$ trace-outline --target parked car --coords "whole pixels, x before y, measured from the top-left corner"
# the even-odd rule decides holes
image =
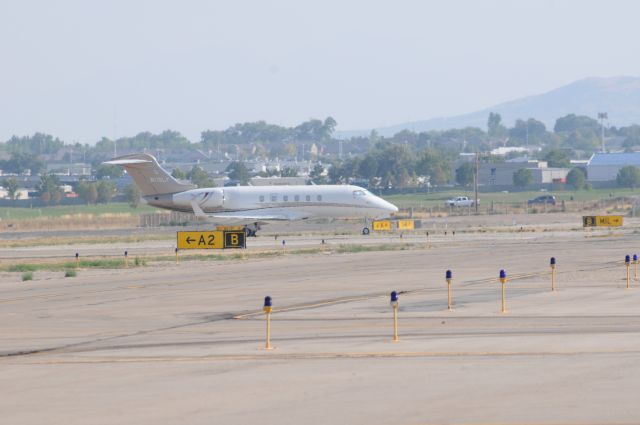
[[[527,201],[528,205],[541,204],[556,205],[556,197],[552,195],[543,195]]]
[[[475,205],[475,201],[465,196],[461,196],[451,199],[445,201],[445,206],[450,207],[468,207],[473,206]],[[478,202],[479,204],[479,199]]]

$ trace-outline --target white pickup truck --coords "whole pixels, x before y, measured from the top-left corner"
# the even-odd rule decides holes
[[[468,207],[473,206],[475,205],[475,201],[465,196],[461,196],[451,199],[445,201],[445,206],[450,207]]]

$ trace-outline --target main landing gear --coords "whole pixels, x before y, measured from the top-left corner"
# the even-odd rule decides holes
[[[245,226],[245,232],[247,237],[256,237],[256,234],[260,227],[257,222],[253,224]]]

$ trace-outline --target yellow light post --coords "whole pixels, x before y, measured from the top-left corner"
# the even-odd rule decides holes
[[[128,268],[128,251],[125,251],[124,254],[124,267],[127,268]]]
[[[272,310],[272,300],[270,296],[266,296],[264,300],[263,312],[266,314],[266,340],[265,349],[268,350],[274,349],[273,348],[270,343],[270,337],[271,331],[270,326],[270,322]]]
[[[175,249],[175,257],[176,265],[179,264],[179,251],[177,247]]]
[[[636,254],[633,255],[634,273],[634,280],[638,281],[638,255]]]
[[[448,294],[448,309],[449,311],[453,311],[452,306],[452,295],[451,290],[452,278],[452,274],[451,270],[447,270],[445,276],[447,284]]]
[[[390,304],[393,310],[393,327],[394,325],[393,333],[393,337],[392,342],[399,342],[398,331],[398,318],[397,314],[398,308],[398,296],[396,291],[392,291],[390,295]]]
[[[78,269],[79,269],[80,262],[79,257],[79,253],[76,252],[75,257],[75,268]]]
[[[626,255],[625,257],[626,271],[626,276],[627,284],[626,288],[629,289],[630,287],[630,267],[631,259],[629,255]]]
[[[555,257],[551,257],[550,261],[551,273],[551,291],[555,291],[556,271],[556,261]]]
[[[503,314],[507,313],[506,304],[506,290],[507,276],[505,270],[500,270],[499,275],[499,279],[501,283],[502,289],[502,302],[501,313]]]

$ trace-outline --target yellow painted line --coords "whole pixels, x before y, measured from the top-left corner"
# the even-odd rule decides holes
[[[369,300],[375,298],[385,297],[389,294],[376,294],[347,298],[342,298],[338,299],[279,308],[273,308],[272,313],[279,313],[327,306],[344,303]],[[535,277],[549,276],[552,273],[549,271],[543,271],[539,272],[535,272],[515,274],[507,277],[509,281],[520,280]],[[490,277],[477,280],[467,281],[463,281],[458,285],[467,285],[483,283],[500,283],[499,277]],[[233,319],[240,320],[252,317],[259,316],[265,313],[261,310],[234,316]],[[422,288],[400,292],[404,295],[430,291],[434,288]],[[559,273],[577,272],[574,270],[557,270],[558,275]],[[624,261],[616,261],[615,263],[624,263]],[[603,269],[611,266],[602,266]],[[589,270],[590,271],[600,270],[599,269]],[[608,261],[607,265],[612,264]]]
[[[350,297],[307,304],[297,305],[286,307],[272,309],[272,313],[292,311],[326,306],[343,303],[367,300],[380,297],[385,297],[388,295],[386,294],[379,294],[366,296]],[[232,319],[242,320],[251,317],[262,315],[265,313],[262,310],[235,316]]]
[[[341,359],[388,358],[409,358],[416,357],[439,358],[448,357],[452,358],[473,357],[515,357],[538,356],[574,356],[620,354],[639,354],[640,350],[634,349],[632,350],[599,350],[577,351],[489,351],[435,352],[427,351],[405,352],[349,352],[341,353],[337,352],[317,353],[279,353],[275,351],[258,354],[230,355],[180,356],[121,357],[84,358],[80,359],[66,359],[39,361],[16,361],[10,363],[18,365],[36,365],[114,363],[194,362],[211,361],[240,361],[263,360],[308,360]]]

